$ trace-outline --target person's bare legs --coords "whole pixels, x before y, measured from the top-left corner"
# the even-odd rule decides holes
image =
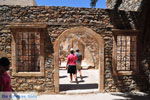
[[[75,80],[78,85],[77,74],[73,74]]]
[[[74,79],[78,78],[77,77],[77,75],[75,74],[73,74]]]
[[[72,82],[72,73],[70,73],[70,82]]]
[[[81,69],[78,70],[81,80],[82,80],[82,74]]]

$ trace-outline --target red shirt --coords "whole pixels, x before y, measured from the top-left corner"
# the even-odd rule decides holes
[[[78,58],[77,57],[75,54],[69,54],[67,57],[68,65],[76,65],[76,62]]]
[[[7,72],[6,72],[1,75],[3,76],[0,76],[0,88],[1,86],[3,90],[1,91],[10,92],[12,91],[11,83],[11,79]]]

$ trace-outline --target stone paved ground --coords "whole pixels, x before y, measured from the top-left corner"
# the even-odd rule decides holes
[[[78,84],[74,82],[75,83],[70,83],[69,73],[68,75],[67,70],[62,70],[64,69],[60,70],[60,76],[59,74],[60,78],[60,93],[85,93],[98,92],[98,85],[99,77],[98,70],[91,69],[87,70],[82,70],[83,78],[83,80],[80,79],[79,74],[78,75],[78,80],[79,84]]]
[[[19,97],[18,99],[15,97],[14,96],[12,100],[150,100],[150,95],[148,95],[148,93],[137,92],[135,93],[92,93],[86,94],[88,93],[82,94],[84,93],[80,94],[43,94],[37,95],[37,93],[31,93],[25,92],[27,93],[16,93],[20,96]],[[4,96],[3,99],[1,97],[0,100],[9,100],[11,99],[4,99]]]
[[[60,70],[60,90],[61,90],[59,94],[45,94],[37,95],[36,93],[34,94],[36,98],[32,98],[22,99],[24,98],[16,99],[15,98],[12,100],[150,100],[150,95],[147,93],[138,92],[132,93],[98,93],[98,79],[99,81],[98,74],[98,70],[95,70],[91,69],[89,70],[82,70],[84,78],[83,76],[83,80],[85,81],[80,81],[80,77],[79,80],[79,84],[69,82],[69,78],[66,70]],[[28,92],[27,95],[29,95]]]
[[[146,93],[139,93],[141,92],[134,94],[136,93],[101,93],[85,94],[78,94],[74,95],[76,94],[72,95],[64,94],[65,95],[60,94],[54,95],[44,95],[38,96],[37,100],[150,100],[150,95],[144,94]]]

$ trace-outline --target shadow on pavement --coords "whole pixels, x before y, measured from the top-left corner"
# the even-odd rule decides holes
[[[59,76],[59,78],[66,78],[68,76],[65,75],[63,76]]]
[[[150,93],[141,93],[143,94],[139,93],[141,94],[137,93],[124,93],[118,94],[114,93],[111,95],[119,96],[127,98],[127,100],[150,100]],[[117,100],[121,100],[119,99],[114,99]]]
[[[88,78],[88,76],[82,76],[83,80],[85,78]],[[79,78],[81,77],[76,77]]]
[[[88,89],[97,89],[98,88],[98,84],[97,83],[93,83],[91,84],[60,84],[60,91],[74,90],[81,89],[79,90],[85,89],[83,90]]]

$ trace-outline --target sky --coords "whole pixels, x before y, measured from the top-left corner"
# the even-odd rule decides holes
[[[35,0],[38,6],[62,6],[75,7],[79,7],[90,8],[90,4],[91,0]],[[106,8],[106,0],[98,0],[98,1],[95,8]]]

